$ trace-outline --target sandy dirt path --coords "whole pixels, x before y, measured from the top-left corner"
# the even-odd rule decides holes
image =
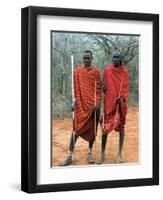
[[[138,115],[138,109],[139,108],[131,106],[133,107],[129,107],[126,122],[126,130],[123,149],[123,163],[132,163],[139,162],[139,133],[138,120],[139,122]],[[61,163],[63,162],[66,157],[72,129],[72,120],[70,119],[66,119],[62,120],[53,120],[52,125],[52,165],[53,167],[57,166]],[[119,139],[119,133],[114,131],[112,133],[108,135],[108,137],[106,149],[106,158],[104,162],[106,164],[108,164],[117,163],[117,159]],[[88,143],[81,138],[79,137],[75,146],[74,161],[72,165],[88,165],[87,160],[87,155]],[[100,159],[100,143],[101,139],[100,135],[101,131],[99,125],[98,130],[98,136],[96,137],[96,141],[94,145],[93,151],[93,155],[96,161]]]

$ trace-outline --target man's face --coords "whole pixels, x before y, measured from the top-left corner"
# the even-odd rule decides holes
[[[114,54],[113,52],[112,61],[115,67],[119,67],[121,64],[122,58],[120,54],[121,53],[116,52]]]
[[[87,52],[89,53],[84,53],[83,56],[83,60],[85,68],[86,67],[90,67],[92,62],[92,58],[93,59],[91,55],[91,53]]]

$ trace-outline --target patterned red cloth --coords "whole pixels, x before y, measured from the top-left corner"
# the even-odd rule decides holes
[[[74,123],[75,131],[77,135],[84,136],[86,132],[89,133],[91,128],[92,129],[94,130],[94,122],[91,120],[94,120],[94,113],[93,115],[95,101],[96,101],[96,105],[100,106],[101,101],[100,86],[100,74],[99,70],[95,67],[89,70],[83,67],[79,67],[75,70],[74,75],[74,90],[76,102],[75,114]],[[89,141],[89,137],[85,136]],[[96,95],[95,92],[95,88],[96,90]]]
[[[97,120],[96,123],[96,130],[95,127],[95,120],[94,116],[95,118],[95,114],[93,111],[90,117],[85,124],[83,128],[79,130],[76,134],[79,136],[80,136],[85,140],[91,143],[93,143],[93,142],[95,139],[95,137],[97,129]]]
[[[129,89],[128,80],[128,71],[126,67],[124,66],[120,66],[119,68],[115,68],[112,64],[105,68],[103,77],[104,87],[105,96],[104,101],[104,133],[106,134],[110,132],[114,129],[117,131],[121,131],[124,132],[124,128],[127,111],[126,101],[128,100],[128,93]],[[114,123],[115,119],[117,116],[117,112],[116,111],[120,112],[119,113],[119,122],[117,126],[115,128]],[[121,106],[118,110],[117,108],[117,99],[120,95],[121,99]]]

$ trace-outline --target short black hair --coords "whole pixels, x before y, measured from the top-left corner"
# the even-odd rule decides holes
[[[119,54],[120,58],[120,65],[122,65],[123,61],[123,56],[121,52],[121,51],[116,49],[113,53],[112,56],[113,59],[114,54]]]
[[[115,54],[119,54],[119,55],[122,59],[122,54],[120,50],[115,50],[112,55],[113,56]]]
[[[93,56],[92,51],[88,50],[85,50],[84,53],[90,53],[93,58]]]

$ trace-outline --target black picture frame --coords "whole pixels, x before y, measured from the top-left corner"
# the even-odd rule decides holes
[[[30,6],[22,9],[21,14],[21,89],[21,190],[30,193],[64,191],[72,190],[95,189],[105,188],[126,187],[136,186],[159,185],[159,15],[157,14],[134,13],[106,11],[93,10],[71,9],[62,8],[40,7]],[[125,180],[100,181],[92,182],[52,184],[40,185],[37,184],[37,15],[61,16],[82,17],[95,18],[132,20],[143,21],[149,21],[153,23],[153,98],[153,166],[153,178],[145,178]]]

